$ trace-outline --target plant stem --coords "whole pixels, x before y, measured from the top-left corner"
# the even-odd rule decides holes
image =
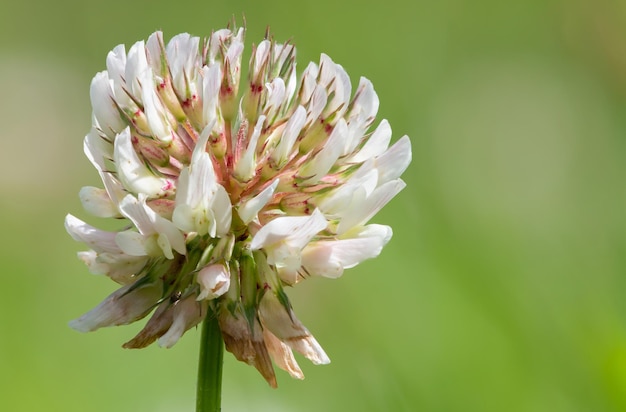
[[[197,389],[196,412],[221,412],[221,397],[223,354],[224,347],[221,333],[215,312],[209,310],[203,322],[202,328],[198,372]]]

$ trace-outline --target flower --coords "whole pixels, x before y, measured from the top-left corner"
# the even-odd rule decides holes
[[[104,188],[86,187],[79,192],[82,204],[89,213],[123,222],[117,231],[102,231],[68,214],[64,225],[71,236],[91,248],[78,254],[94,274],[106,275],[122,286],[95,308],[69,324],[78,331],[92,331],[105,326],[128,324],[153,313],[143,329],[123,347],[141,348],[156,342],[170,348],[184,333],[208,316],[217,316],[226,347],[236,358],[256,367],[272,387],[277,385],[272,362],[296,378],[304,378],[292,352],[297,351],[316,364],[329,363],[329,358],[313,336],[296,317],[284,289],[312,276],[339,277],[345,270],[379,254],[392,235],[391,228],[367,222],[406,185],[399,177],[411,162],[411,144],[406,135],[390,147],[391,129],[386,119],[373,126],[379,103],[371,82],[362,77],[354,94],[346,71],[324,54],[318,64],[310,63],[298,79],[294,46],[264,39],[252,50],[247,80],[240,82],[244,30],[222,29],[203,39],[185,34],[176,35],[166,46],[159,31],[127,50],[120,44],[107,55],[106,69],[91,80],[92,126],[84,141],[84,151],[101,176]]]

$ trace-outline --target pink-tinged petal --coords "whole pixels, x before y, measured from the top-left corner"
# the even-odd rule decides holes
[[[375,159],[375,166],[379,171],[379,180],[378,185],[381,185],[385,183],[398,178],[406,169],[412,160],[411,143],[408,136],[404,136],[386,151]]]
[[[214,264],[203,268],[197,273],[197,281],[200,286],[201,293],[198,295],[197,300],[202,300],[204,299],[209,300],[214,299],[222,295],[228,291],[230,284],[230,272],[227,267],[222,264]]]
[[[373,258],[379,255],[383,247],[390,239],[393,231],[388,226],[372,224],[347,234],[348,238],[337,240],[312,242],[302,250],[302,265],[309,274],[333,278],[337,278],[342,275],[344,269],[353,267],[367,259]]]
[[[65,228],[74,240],[85,243],[88,246],[98,252],[115,253],[119,253],[120,249],[117,245],[115,241],[116,232],[110,232],[97,229],[70,214],[67,214],[65,220]]]
[[[258,231],[252,240],[250,246],[251,250],[256,250],[283,242],[288,244],[292,247],[301,249],[313,237],[327,226],[327,220],[317,208],[310,216],[284,217],[279,217],[269,222]]]
[[[363,202],[353,202],[350,206],[343,214],[343,216],[337,228],[337,234],[340,235],[346,232],[356,226],[364,224],[389,202],[393,197],[403,189],[407,185],[400,179],[390,181],[375,189],[369,197]]]
[[[156,177],[144,163],[139,158],[133,147],[129,128],[125,128],[117,137],[115,141],[113,154],[115,163],[118,169],[118,177],[127,190],[134,193],[142,193],[152,198],[160,197],[165,194],[165,188],[169,187],[168,181],[162,178]]]
[[[167,348],[171,348],[180,338],[186,331],[200,323],[206,314],[208,309],[207,302],[197,302],[192,294],[190,296],[179,301],[175,304],[172,315],[173,321],[167,332],[158,339],[159,346]]]
[[[281,341],[266,328],[263,328],[263,335],[265,344],[270,355],[275,364],[280,368],[288,372],[290,376],[296,379],[304,379],[304,375],[293,355],[292,349]]]
[[[108,297],[96,307],[79,318],[70,322],[69,326],[78,331],[83,332],[93,331],[102,327],[124,325],[140,319],[147,315],[161,296],[162,292],[161,286],[156,283],[151,283],[135,287],[132,285],[125,286],[119,289]]]
[[[111,199],[105,189],[88,186],[85,186],[79,191],[79,195],[83,208],[92,215],[99,217],[119,217],[119,213],[116,206]]]
[[[279,180],[277,179],[272,182],[272,184],[266,188],[260,193],[254,197],[246,201],[238,207],[238,214],[245,225],[256,219],[259,212],[272,198],[278,184]]]
[[[287,311],[281,304],[276,296],[271,290],[264,294],[259,306],[259,315],[263,324],[278,338],[292,349],[300,353],[316,365],[330,363],[330,360],[320,345],[310,333],[295,316],[292,310]]]

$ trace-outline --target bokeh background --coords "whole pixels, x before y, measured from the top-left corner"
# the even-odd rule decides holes
[[[65,234],[62,221],[68,211],[85,219],[77,195],[80,186],[101,184],[82,152],[82,139],[90,127],[89,84],[92,76],[105,67],[105,54],[118,43],[131,44],[162,28],[167,39],[182,31],[203,36],[246,14],[248,46],[261,40],[268,24],[277,40],[292,39],[298,47],[299,69],[324,52],[346,68],[355,85],[361,75],[372,80],[381,100],[379,119],[389,118],[396,139],[407,133],[413,142],[413,163],[404,175],[408,187],[373,220],[393,226],[395,235],[380,257],[347,271],[340,280],[312,279],[289,292],[296,312],[325,348],[334,363],[318,368],[299,358],[307,379],[298,382],[279,371],[279,390],[271,390],[256,371],[226,354],[223,411],[624,411],[626,405],[626,3],[618,0],[534,0],[511,2],[488,0],[317,2],[163,1],[1,0],[0,9],[0,411],[193,411],[199,330],[190,330],[173,349],[122,350],[121,345],[139,330],[141,323],[83,335],[68,328],[66,323],[91,308],[116,287],[111,281],[90,275],[74,255],[81,247]]]

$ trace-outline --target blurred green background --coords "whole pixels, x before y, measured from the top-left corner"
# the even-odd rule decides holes
[[[116,287],[111,281],[90,275],[74,255],[82,247],[63,232],[63,216],[69,212],[85,218],[77,194],[80,186],[101,184],[82,152],[82,139],[90,127],[89,83],[93,74],[105,68],[106,53],[118,43],[131,44],[162,28],[167,39],[182,31],[203,36],[246,14],[248,48],[261,40],[268,24],[277,40],[294,39],[300,70],[324,52],[346,68],[356,86],[360,75],[373,81],[381,101],[379,117],[389,119],[396,137],[410,135],[415,158],[404,176],[408,187],[372,221],[392,225],[395,235],[380,257],[347,271],[340,280],[314,279],[289,290],[296,312],[324,347],[334,363],[319,368],[298,357],[307,379],[300,382],[279,371],[279,390],[271,390],[256,371],[226,354],[223,411],[624,411],[626,403],[626,2],[617,0],[505,1],[477,0],[346,2],[327,0],[306,3],[272,0],[262,2],[26,0],[18,3],[2,0],[0,7],[0,123],[2,127],[0,173],[1,284],[0,313],[0,411],[193,411],[199,330],[190,330],[173,349],[122,350],[121,345],[138,331],[142,323],[83,335],[68,328],[66,323],[91,308]]]

